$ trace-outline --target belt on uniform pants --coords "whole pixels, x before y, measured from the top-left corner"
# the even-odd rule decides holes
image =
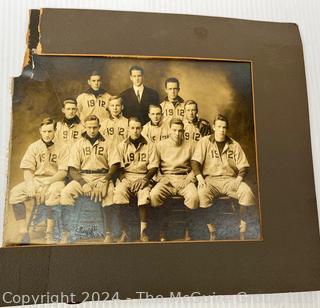
[[[108,172],[108,169],[106,169],[102,168],[104,169],[90,170],[81,170],[80,173],[87,174],[104,174]]]

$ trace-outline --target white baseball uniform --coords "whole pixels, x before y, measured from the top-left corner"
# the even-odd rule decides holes
[[[112,118],[110,115],[110,118],[105,119],[101,124],[100,132],[104,137],[113,139],[112,140],[114,145],[118,145],[119,143],[127,138],[128,124],[128,119],[122,115],[118,118]]]
[[[170,121],[173,117],[178,118],[182,120],[184,119],[185,109],[185,105],[184,100],[180,97],[178,95],[177,100],[178,101],[174,104],[167,99],[167,98],[160,104],[162,108],[163,116],[164,121]]]
[[[207,186],[198,189],[200,202],[200,206],[205,208],[211,206],[214,199],[215,198],[221,195],[226,195],[239,200],[239,204],[246,206],[252,205],[255,203],[254,196],[249,186],[242,181],[237,191],[231,190],[229,186],[236,178],[240,169],[249,167],[247,159],[239,143],[230,137],[226,137],[226,141],[220,156],[218,147],[213,135],[204,137],[197,143],[192,159],[198,162],[202,165],[203,175]]]
[[[158,124],[159,125],[155,125],[150,121],[143,126],[142,135],[149,139],[150,140],[154,143],[158,143],[160,141],[169,137],[169,123],[166,121],[161,120]]]
[[[83,133],[85,129],[81,122],[80,123],[80,119],[76,116],[76,118],[73,123],[69,126],[67,125],[66,121],[62,121],[57,123],[57,127],[56,129],[54,141],[59,144],[64,145],[64,144],[68,144],[68,146],[72,146],[76,141],[77,140],[81,138],[81,134]]]
[[[77,97],[77,105],[80,119],[83,124],[85,119],[85,118],[90,115],[94,115],[98,117],[100,121],[100,123],[104,121],[105,119],[109,117],[109,113],[108,106],[111,96],[110,94],[106,92],[102,93],[96,97],[93,93],[92,89],[91,88],[85,92],[81,94]]]
[[[66,146],[62,147],[54,143],[48,147],[41,139],[29,145],[29,146],[22,159],[20,166],[21,169],[27,169],[34,172],[34,178],[35,192],[43,185],[46,185],[47,181],[60,170],[67,171],[68,169],[67,162],[68,164],[68,149]],[[48,189],[45,198],[45,205],[51,206],[60,205],[60,195],[61,191],[65,185],[63,181],[58,181],[51,184]],[[25,202],[28,198],[27,193],[26,181],[14,186],[10,192],[9,203],[14,204]]]
[[[118,150],[121,160],[121,166],[124,170],[124,179],[120,182],[119,180],[114,191],[114,204],[129,204],[130,197],[132,194],[130,191],[130,187],[135,180],[144,178],[148,171],[153,168],[158,168],[159,164],[159,161],[155,146],[152,142],[142,137],[141,142],[137,148],[135,146],[128,138],[118,145]],[[137,192],[138,206],[142,205],[146,205],[150,203],[150,186],[147,186]]]
[[[115,147],[110,140],[105,139],[99,132],[99,137],[92,146],[91,142],[88,139],[86,133],[73,145],[70,151],[70,156],[68,166],[79,170],[83,179],[93,188],[98,182],[105,182],[105,177],[111,165],[115,164],[120,162],[119,156]],[[61,204],[66,205],[74,205],[77,197],[83,193],[82,187],[80,183],[74,180],[65,187],[61,193]],[[102,200],[102,206],[107,206],[112,205],[113,192],[114,186],[111,180],[109,182],[108,189],[106,197]]]
[[[159,177],[159,181],[151,191],[150,195],[151,197],[151,205],[155,207],[161,206],[168,197],[177,196],[182,196],[184,199],[184,203],[188,208],[193,209],[198,208],[199,200],[195,183],[195,179],[191,167],[190,161],[193,154],[194,147],[192,142],[185,141],[184,139],[180,145],[176,145],[172,139],[168,138],[159,142],[156,147],[160,162],[159,168],[161,174]],[[184,184],[187,180],[187,185]]]
[[[194,142],[198,142],[200,140],[201,136],[200,131],[197,124],[190,122],[186,119],[183,121],[184,125],[184,139],[188,141],[189,140]]]

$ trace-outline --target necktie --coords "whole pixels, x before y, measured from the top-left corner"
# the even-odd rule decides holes
[[[139,104],[141,99],[140,95],[140,91],[138,90],[137,90],[137,97]]]

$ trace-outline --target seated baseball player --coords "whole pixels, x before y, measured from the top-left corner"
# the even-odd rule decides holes
[[[142,135],[144,136],[154,143],[158,143],[160,141],[169,137],[169,124],[170,123],[163,121],[163,116],[162,109],[160,105],[150,105],[149,107],[149,111],[148,115],[150,119],[150,121],[144,125],[142,131]]]
[[[195,101],[191,100],[187,100],[186,102],[185,100],[185,107],[184,128],[184,136],[185,140],[191,140],[195,142],[199,141],[201,137],[212,134],[211,133],[211,128],[209,122],[204,119],[199,118],[198,115],[198,105]]]
[[[240,207],[240,214],[242,218],[245,207],[254,205],[255,201],[253,193],[249,186],[244,181],[245,177],[248,171],[249,165],[245,155],[239,143],[227,136],[228,120],[225,116],[219,114],[215,119],[213,123],[213,134],[200,139],[195,148],[191,163],[195,175],[198,181],[198,191],[200,204],[200,208],[206,208],[210,207],[215,199],[220,196],[228,196],[238,200]],[[216,240],[216,233],[215,224],[206,220],[210,236],[210,240]],[[239,228],[241,233],[245,233],[246,225],[245,221],[241,219]]]
[[[105,119],[109,117],[108,105],[111,95],[105,91],[101,86],[102,81],[101,74],[94,70],[88,77],[88,83],[89,87],[84,93],[80,94],[77,98],[77,104],[79,116],[82,123],[84,124],[84,120],[90,115],[96,115],[102,123]]]
[[[194,149],[193,143],[183,139],[184,129],[183,120],[176,118],[172,118],[170,121],[170,125],[169,138],[161,141],[156,145],[160,163],[159,168],[160,173],[158,182],[151,191],[150,195],[151,199],[151,205],[154,207],[158,207],[163,205],[166,199],[175,196],[179,196],[183,197],[185,206],[189,209],[196,209],[199,205],[199,200],[197,190],[195,183],[196,180],[192,171],[190,162]],[[163,212],[162,233],[159,240],[164,241],[166,237],[164,232],[167,222],[165,218],[167,215]]]
[[[82,195],[89,197],[96,202],[102,202],[103,207],[106,231],[105,238],[106,243],[112,243],[111,224],[111,206],[113,203],[113,193],[114,185],[110,179],[120,166],[120,160],[116,149],[111,140],[105,139],[99,132],[100,125],[98,117],[91,115],[85,119],[85,131],[80,139],[72,146],[68,163],[70,176],[72,180],[61,192],[61,203],[63,206],[63,217],[64,232],[63,241],[69,241],[68,237],[71,230],[70,222],[69,218],[72,213],[72,207],[74,206],[76,198]]]
[[[122,115],[123,106],[121,97],[112,97],[109,103],[110,118],[105,119],[101,124],[101,128],[100,131],[103,136],[108,139],[112,139],[115,145],[126,139],[127,135],[128,123],[128,119]]]
[[[167,95],[162,103],[160,104],[162,108],[163,116],[163,117],[165,121],[170,121],[173,117],[175,118],[184,119],[184,100],[178,95],[180,90],[180,83],[178,79],[174,77],[171,77],[165,80],[165,91]]]
[[[44,118],[41,123],[39,130],[41,138],[30,145],[24,155],[21,162],[20,167],[23,170],[24,182],[17,185],[10,191],[9,202],[12,205],[14,214],[18,227],[19,238],[18,242],[26,244],[30,242],[26,218],[26,207],[25,202],[29,199],[33,199],[38,204],[45,204],[47,215],[46,241],[49,244],[54,242],[53,233],[55,222],[53,215],[53,208],[60,205],[60,193],[64,186],[64,180],[67,174],[67,170],[68,154],[67,147],[63,147],[58,145],[53,142],[56,126],[56,122],[50,118]]]
[[[140,240],[144,242],[148,241],[148,237],[146,233],[147,223],[147,207],[150,203],[150,181],[156,173],[158,169],[159,162],[155,146],[151,141],[146,139],[141,135],[142,127],[141,120],[135,117],[131,117],[129,120],[129,125],[128,129],[129,137],[118,145],[118,150],[121,160],[121,166],[119,178],[114,191],[114,204],[123,205],[129,205],[131,195],[132,196],[136,196],[140,215]],[[127,232],[127,227],[125,221],[125,214],[122,207],[120,211],[122,234],[119,241],[123,242],[128,239]]]
[[[55,143],[63,144],[67,144],[70,146],[75,143],[75,141],[79,139],[84,130],[84,126],[82,125],[80,120],[77,114],[77,101],[72,98],[66,98],[63,102],[62,114],[64,114],[64,118],[57,123],[57,127],[54,139]]]

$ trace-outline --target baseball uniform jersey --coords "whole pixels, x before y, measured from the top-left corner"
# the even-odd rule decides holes
[[[33,171],[35,176],[33,182],[35,191],[37,191],[41,185],[46,185],[48,179],[54,175],[59,171],[68,171],[68,150],[67,146],[60,146],[54,143],[48,147],[41,139],[29,145],[29,146],[22,159],[20,166],[21,169],[27,169]],[[51,184],[49,187],[45,197],[45,204],[51,206],[60,204],[60,193],[64,186],[64,181],[58,181]],[[22,182],[14,187],[10,192],[9,203],[12,204],[16,204],[28,200],[26,182]]]
[[[178,96],[176,104],[174,104],[167,99],[167,98],[160,104],[162,108],[163,116],[165,121],[170,121],[172,117],[179,118],[182,120],[184,119],[185,108],[185,104],[183,99],[182,98]]]
[[[117,183],[114,193],[114,204],[128,204],[130,199],[130,188],[132,183],[136,180],[144,177],[150,169],[159,167],[159,161],[156,150],[155,145],[151,142],[142,137],[142,141],[137,148],[131,143],[129,138],[119,144],[118,150],[121,160],[121,166],[124,170],[124,179],[120,182]],[[150,186],[147,186],[137,192],[138,201],[138,205],[145,205],[150,203]]]
[[[100,123],[109,117],[108,104],[111,97],[109,93],[100,91],[102,92],[97,97],[90,88],[90,89],[85,92],[81,94],[77,97],[77,105],[80,119],[83,124],[85,119],[85,118],[90,115],[95,115],[99,118],[100,122]]]
[[[239,143],[231,138],[227,137],[225,145],[220,156],[219,150],[214,138],[214,135],[203,137],[197,144],[193,155],[191,159],[197,161],[203,166],[203,173],[204,177],[209,176],[225,176],[236,177],[240,169],[250,166],[245,155]]]
[[[66,145],[70,146],[76,142],[76,140],[80,139],[81,138],[81,134],[83,133],[85,128],[84,127],[80,121],[80,120],[76,115],[76,118],[73,123],[69,126],[67,125],[66,121],[62,121],[57,123],[57,129],[56,129],[54,141],[59,144],[63,145],[64,144],[68,144]]]
[[[142,135],[149,139],[150,140],[154,143],[158,143],[160,141],[169,137],[169,123],[166,121],[162,121],[164,120],[160,121],[158,125],[155,125],[150,121],[146,124],[143,126]]]
[[[190,122],[186,119],[183,121],[184,125],[184,139],[188,141],[198,142],[200,140],[201,136],[200,131],[198,127],[197,122],[196,123]]]
[[[119,144],[119,143],[127,138],[128,123],[128,119],[122,115],[118,118],[108,118],[101,123],[101,126],[100,131],[103,136],[112,140],[115,145]]]

